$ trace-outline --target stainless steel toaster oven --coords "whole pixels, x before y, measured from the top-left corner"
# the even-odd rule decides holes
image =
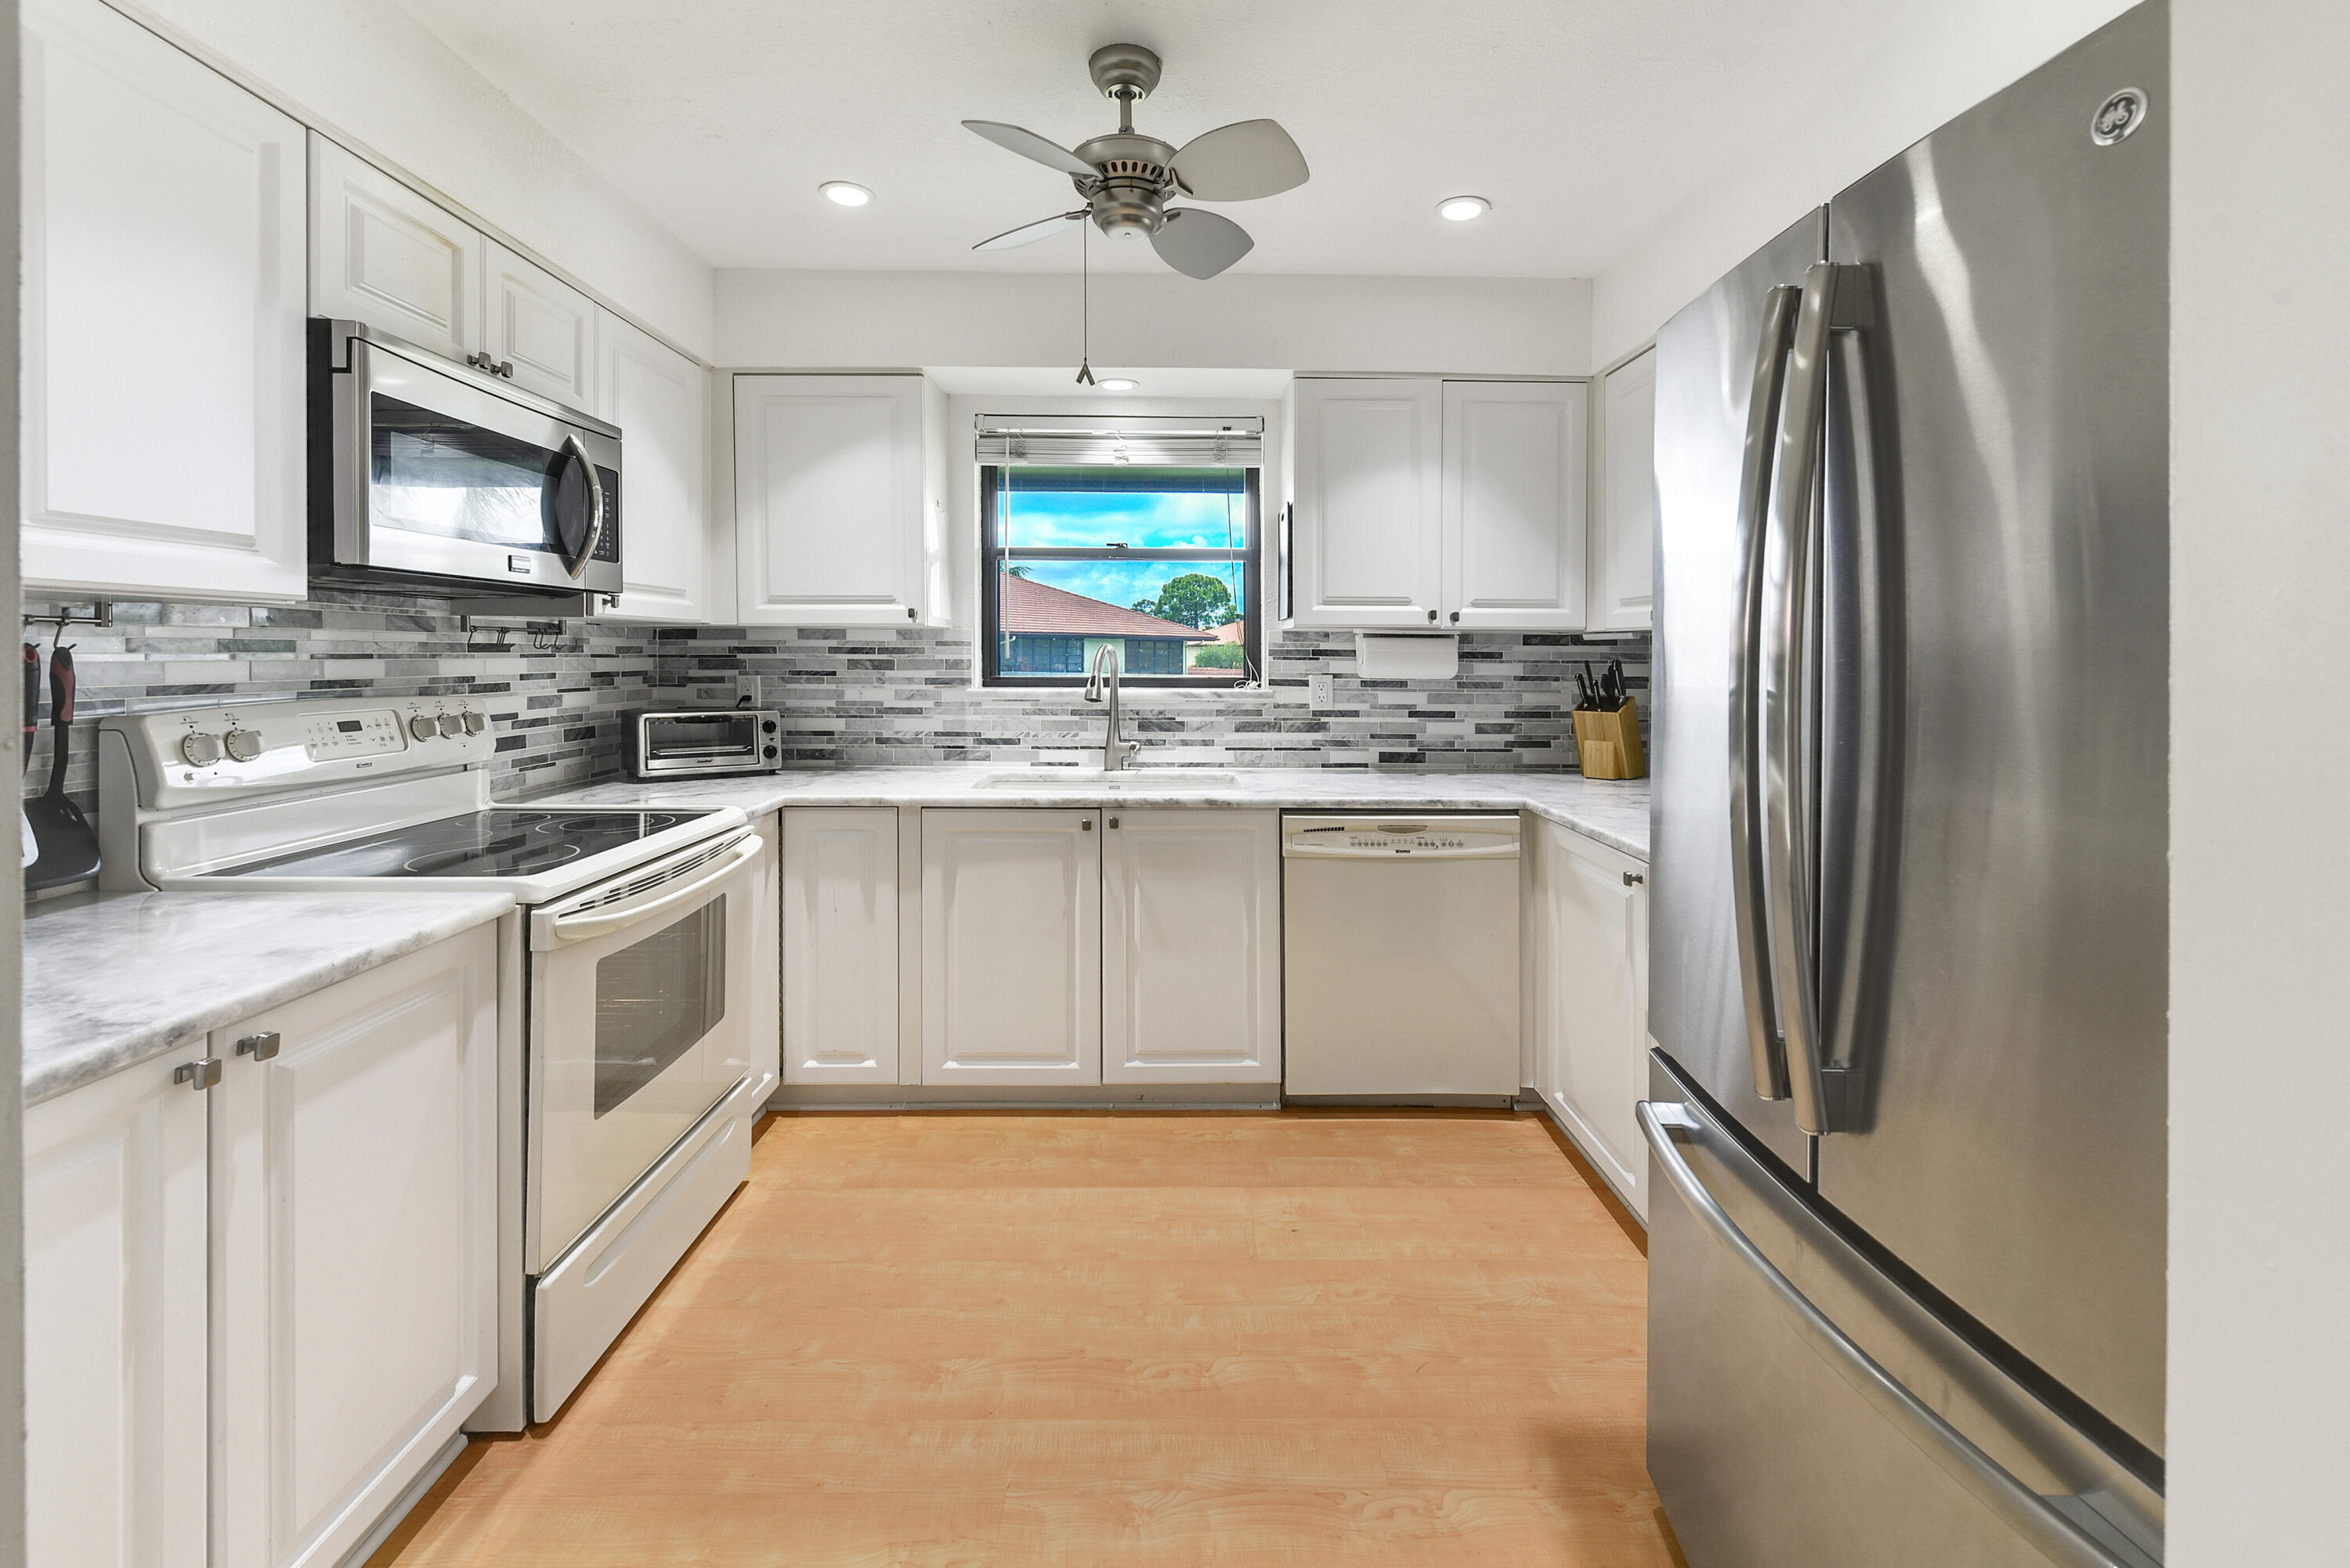
[[[769,773],[782,770],[780,721],[775,711],[746,709],[633,710],[625,715],[625,750],[629,774],[637,780]]]

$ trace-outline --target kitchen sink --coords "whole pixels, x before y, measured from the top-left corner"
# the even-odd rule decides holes
[[[1115,773],[1097,770],[1044,767],[989,774],[978,780],[978,787],[1111,794],[1204,792],[1230,788],[1237,783],[1234,774],[1187,769],[1141,769]]]

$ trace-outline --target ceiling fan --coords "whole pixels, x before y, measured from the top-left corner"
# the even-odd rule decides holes
[[[1253,248],[1253,241],[1241,226],[1205,208],[1166,206],[1173,195],[1213,202],[1252,201],[1293,189],[1310,177],[1304,157],[1286,131],[1271,119],[1245,120],[1205,132],[1180,148],[1133,130],[1133,109],[1159,82],[1162,64],[1155,52],[1138,44],[1111,44],[1095,51],[1088,61],[1091,78],[1103,95],[1118,102],[1119,129],[1067,150],[1022,127],[971,119],[961,123],[993,143],[1067,174],[1087,205],[996,235],[972,247],[979,250],[1008,249],[1044,239],[1089,217],[1105,235],[1120,240],[1149,239],[1161,260],[1192,278],[1208,279],[1225,270]]]

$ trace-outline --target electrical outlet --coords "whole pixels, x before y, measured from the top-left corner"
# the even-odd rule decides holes
[[[1335,676],[1325,673],[1309,675],[1309,707],[1316,711],[1336,708]]]

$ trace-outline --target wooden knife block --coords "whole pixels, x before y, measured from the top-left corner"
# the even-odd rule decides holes
[[[1635,702],[1627,698],[1620,709],[1613,712],[1575,710],[1571,712],[1581,773],[1587,777],[1611,779],[1637,778],[1646,776],[1646,764]]]

